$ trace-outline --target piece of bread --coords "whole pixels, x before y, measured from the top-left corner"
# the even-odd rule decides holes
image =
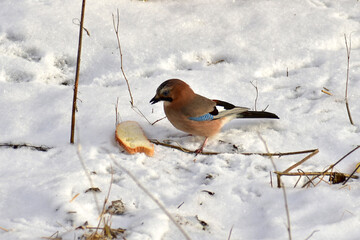
[[[115,137],[118,142],[128,153],[133,154],[137,153],[138,152],[143,152],[147,155],[149,156],[153,156],[154,152],[154,145],[148,140],[139,124],[137,122],[133,121],[126,121],[119,124],[118,124],[116,128]]]

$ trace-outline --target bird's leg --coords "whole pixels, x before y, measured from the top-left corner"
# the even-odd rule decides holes
[[[195,154],[198,155],[198,154],[203,152],[203,148],[204,148],[208,140],[208,138],[207,136],[199,149],[195,150]]]

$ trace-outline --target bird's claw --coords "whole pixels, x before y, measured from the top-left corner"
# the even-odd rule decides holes
[[[200,154],[203,153],[203,147],[202,147],[198,149],[197,148],[194,152],[196,157],[199,153]]]

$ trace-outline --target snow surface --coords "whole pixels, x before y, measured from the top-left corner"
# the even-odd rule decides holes
[[[76,142],[81,144],[81,155],[93,181],[102,192],[96,193],[100,206],[107,194],[111,177],[111,167],[115,171],[109,202],[121,199],[125,205],[125,215],[112,217],[112,228],[126,228],[126,239],[184,239],[179,231],[153,201],[122,171],[115,165],[110,156],[114,156],[116,162],[130,171],[169,211],[192,239],[228,239],[231,232],[231,239],[287,239],[286,218],[282,190],[270,186],[270,172],[274,171],[269,159],[258,155],[244,156],[238,152],[266,152],[258,133],[265,139],[271,152],[286,152],[318,148],[321,152],[297,168],[306,171],[323,171],[360,143],[360,3],[356,0],[340,0],[248,1],[244,0],[152,1],[107,0],[103,1],[87,1],[85,23],[90,36],[84,34],[79,91]],[[0,239],[37,239],[58,233],[63,239],[78,239],[85,231],[74,229],[87,221],[92,227],[98,224],[98,212],[92,193],[84,193],[90,186],[77,154],[78,145],[69,145],[73,87],[76,59],[81,1],[0,0],[0,143],[22,143],[51,146],[51,150],[44,152],[27,149],[0,148]],[[198,93],[214,99],[220,99],[254,109],[256,92],[250,81],[257,85],[259,92],[256,107],[278,114],[281,120],[239,120],[229,123],[220,134],[210,140],[205,150],[224,152],[214,156],[196,156],[156,145],[154,158],[143,154],[129,155],[123,152],[114,140],[116,99],[119,98],[119,113],[122,120],[135,120],[141,125],[149,138],[161,140],[169,139],[191,149],[198,148],[203,138],[184,135],[164,119],[152,126],[131,109],[126,85],[120,70],[120,62],[116,39],[112,24],[112,15],[118,7],[120,14],[120,33],[125,71],[129,80],[136,105],[152,122],[164,116],[161,104],[148,104],[159,84],[170,78],[182,78]],[[286,186],[293,239],[343,239],[360,239],[360,180],[350,180],[346,186],[322,183],[314,188],[303,189],[295,186],[296,177],[282,177]],[[352,38],[349,90],[349,103],[355,126],[349,123],[345,106],[346,55],[344,33]],[[360,158],[360,149],[336,165],[336,170],[351,174]],[[306,154],[274,158],[277,168],[283,170],[302,159]],[[323,86],[329,89],[333,96],[322,93]],[[208,224],[204,229],[198,219]],[[78,197],[70,201],[79,192]]]

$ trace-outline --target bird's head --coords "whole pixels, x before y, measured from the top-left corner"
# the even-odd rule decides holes
[[[170,79],[165,81],[156,89],[156,94],[150,101],[151,104],[154,104],[160,101],[168,102],[170,103],[179,100],[183,97],[185,97],[184,93],[185,94],[190,92],[189,91],[193,94],[193,92],[189,86],[189,85],[179,79]]]

